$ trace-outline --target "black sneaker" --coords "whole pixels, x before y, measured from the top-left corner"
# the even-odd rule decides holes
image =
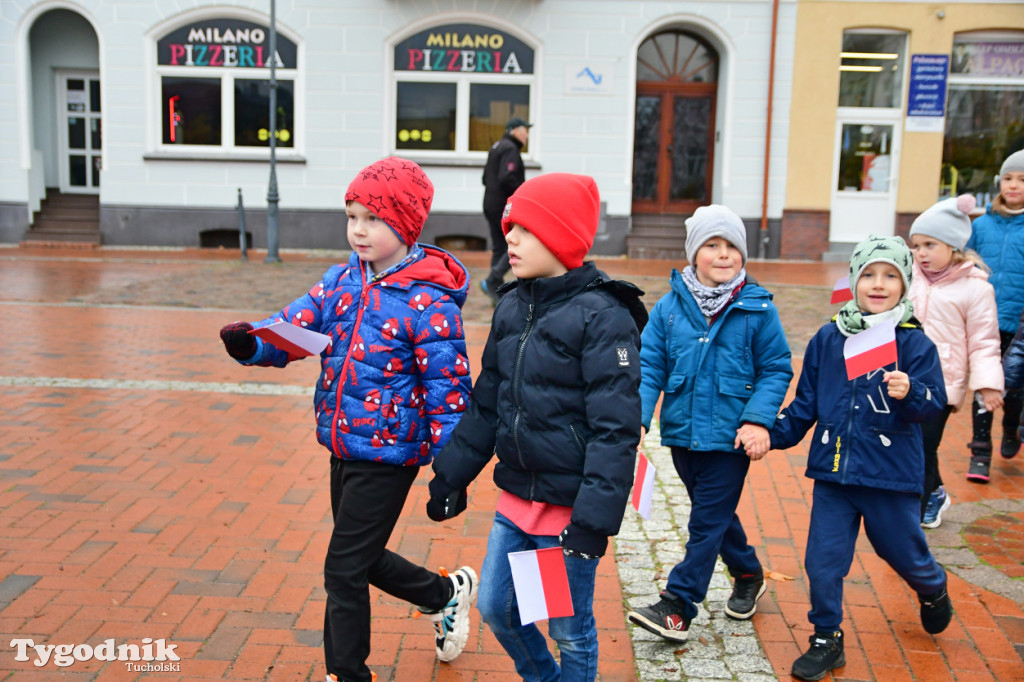
[[[691,620],[684,615],[682,606],[675,600],[667,598],[663,594],[661,599],[656,603],[646,607],[641,607],[628,612],[628,620],[650,632],[673,641],[683,642],[688,639]]]
[[[990,461],[991,457],[972,456],[971,458],[968,472],[966,476],[969,481],[983,484],[987,484],[990,479],[989,473]]]
[[[828,633],[815,632],[809,639],[811,646],[805,653],[794,662],[791,673],[793,677],[803,680],[813,681],[822,679],[830,670],[845,666],[845,659],[842,630]]]
[[[1020,450],[1022,445],[1022,441],[1012,433],[1015,430],[1011,430],[1011,434],[1009,435],[1004,434],[1001,442],[1000,453],[1003,458],[1010,459],[1016,456]]]
[[[953,608],[945,586],[938,593],[928,596],[919,595],[920,609],[920,614],[922,625],[926,632],[934,635],[943,632],[952,620]]]
[[[756,573],[744,574],[735,578],[732,593],[726,604],[725,613],[734,619],[745,620],[751,618],[756,611],[757,602],[766,591],[767,587],[764,579],[763,570]]]
[[[450,662],[461,654],[467,642],[470,627],[469,614],[477,595],[478,579],[473,569],[466,565],[449,575],[445,569],[441,569],[441,574],[451,579],[454,587],[453,595],[445,608],[432,612],[420,609],[433,623],[435,631],[435,646],[437,658],[444,662]]]

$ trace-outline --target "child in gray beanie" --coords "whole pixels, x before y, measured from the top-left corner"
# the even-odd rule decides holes
[[[770,444],[768,434],[792,378],[791,354],[771,293],[756,284],[746,272],[746,236],[742,219],[725,206],[701,206],[687,222],[685,249],[691,265],[670,274],[670,291],[654,307],[641,338],[640,365],[643,434],[649,429],[660,398],[660,437],[662,445],[670,447],[674,465],[690,497],[689,537],[682,560],[672,568],[659,601],[629,611],[628,620],[666,639],[678,642],[688,640],[692,623],[706,597],[715,562],[720,555],[735,583],[724,610],[732,619],[751,619],[766,588],[764,570],[736,512],[750,463],[764,457]]]
[[[941,515],[952,504],[940,477],[937,453],[949,415],[960,408],[967,393],[973,388],[981,399],[974,409],[991,412],[1002,406],[1003,375],[1000,361],[998,324],[995,294],[983,262],[975,252],[964,250],[971,233],[969,213],[975,208],[974,196],[967,194],[938,202],[920,215],[911,226],[910,239],[914,256],[914,274],[909,297],[928,337],[941,349],[940,353],[947,403],[941,416],[922,424],[925,459],[925,488],[921,506],[923,527],[936,529],[941,523]],[[971,482],[988,483],[990,455],[971,456],[967,477]]]
[[[994,288],[997,308],[1001,351],[1005,354],[1017,329],[1024,307],[1024,244],[1024,149],[1008,155],[1000,170],[1000,191],[987,208],[986,213],[974,220],[971,237],[965,246],[976,251],[992,270],[989,280]],[[1005,459],[1014,458],[1021,448],[1019,429],[1024,403],[1024,394],[1019,390],[1008,390],[1004,397],[1000,453]],[[993,417],[991,412],[974,410],[972,450],[976,456],[991,456],[992,447],[991,436]]]

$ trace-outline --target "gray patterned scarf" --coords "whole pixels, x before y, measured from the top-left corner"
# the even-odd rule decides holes
[[[707,287],[698,280],[694,266],[689,264],[681,273],[684,284],[693,296],[703,315],[707,318],[712,318],[720,312],[730,301],[734,290],[742,284],[746,278],[745,268],[741,268],[738,274],[729,281],[716,287]]]

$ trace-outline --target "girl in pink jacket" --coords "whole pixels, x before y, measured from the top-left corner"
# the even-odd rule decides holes
[[[973,195],[964,195],[939,202],[920,215],[914,222],[909,233],[915,260],[913,279],[909,294],[916,315],[939,352],[947,395],[947,406],[943,414],[932,422],[922,425],[925,451],[925,494],[922,500],[922,527],[933,528],[940,526],[942,512],[950,506],[950,499],[944,488],[939,474],[937,450],[949,415],[960,408],[968,391],[975,390],[981,402],[974,409],[993,411],[1002,406],[1003,378],[997,311],[994,292],[983,262],[975,252],[964,250],[972,231],[969,213],[976,207]],[[988,483],[990,457],[972,455],[967,480]]]

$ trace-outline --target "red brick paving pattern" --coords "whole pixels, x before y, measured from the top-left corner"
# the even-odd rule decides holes
[[[209,387],[221,382],[308,388],[316,374],[315,362],[299,363],[284,370],[242,370],[225,358],[215,333],[225,320],[252,315],[244,311],[92,305],[89,296],[177,273],[191,283],[198,264],[238,256],[215,252],[4,249],[0,251],[0,296],[6,352],[0,354],[0,377],[184,381],[200,390],[0,385],[0,640],[0,674],[13,679],[53,679],[55,670],[13,661],[6,644],[15,636],[52,644],[164,638],[178,645],[182,672],[152,675],[160,679],[322,680],[322,561],[329,527],[325,453],[313,440],[308,396],[219,393]],[[934,639],[920,629],[915,598],[862,538],[847,584],[847,663],[836,680],[1024,680],[1024,613],[1019,603],[949,574],[956,615],[949,629]],[[781,680],[808,641],[807,597],[802,568],[811,482],[803,477],[804,447],[773,453],[752,471],[739,511],[768,568],[796,580],[773,581],[754,621],[763,647]],[[516,680],[510,662],[484,628],[476,629],[465,654],[451,665],[435,663],[428,624],[408,618],[410,607],[378,594],[372,664],[383,680]],[[414,487],[392,546],[429,566],[480,565],[496,493],[485,474],[472,489],[471,511],[451,524],[433,525],[422,516],[426,475]],[[946,484],[955,505],[1024,499],[1024,459],[994,459],[992,484],[978,487],[965,481],[968,417],[954,414],[940,455]],[[609,556],[602,564],[597,589],[603,681],[635,679],[617,579]],[[982,559],[1012,578],[1021,578],[1023,513],[993,514],[965,525],[965,540]],[[760,281],[829,287],[846,268],[833,264],[750,264]],[[121,667],[94,661],[63,670],[62,679],[136,679]],[[611,260],[600,266],[628,278],[663,277],[672,263]],[[470,325],[474,358],[486,334],[486,325]],[[318,256],[285,254],[286,259],[320,264]],[[481,255],[466,257],[470,267],[483,267]],[[40,306],[77,298],[80,304]]]

